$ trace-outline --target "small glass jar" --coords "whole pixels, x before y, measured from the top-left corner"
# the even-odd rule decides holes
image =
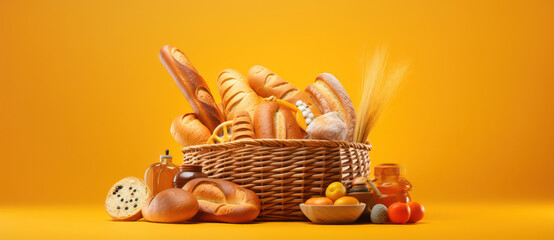
[[[151,165],[145,172],[145,181],[147,185],[150,189],[154,195],[164,190],[172,187],[172,180],[174,175],[179,172],[178,167],[172,163],[172,156],[169,155],[169,150],[165,150],[165,155],[160,155],[160,161]]]
[[[188,164],[184,164],[180,166],[180,172],[174,175],[173,186],[176,188],[181,188],[189,181],[196,178],[208,178],[207,174],[203,173],[202,170],[202,166],[200,165]]]
[[[379,191],[382,194],[383,198],[379,198],[375,192],[373,193],[374,197],[375,204],[382,204],[388,207],[392,204],[398,202],[406,203],[410,201],[410,197],[408,191],[412,190],[412,185],[404,177],[400,176],[400,168],[395,164],[382,164],[375,167],[374,170],[375,177],[372,181]]]

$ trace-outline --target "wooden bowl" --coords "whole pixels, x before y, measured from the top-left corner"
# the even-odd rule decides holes
[[[365,203],[361,203],[357,205],[310,205],[300,204],[300,208],[304,215],[314,223],[321,224],[344,224],[351,223],[357,220],[363,212],[365,208],[366,204]]]

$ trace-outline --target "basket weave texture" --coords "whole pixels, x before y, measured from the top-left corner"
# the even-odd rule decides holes
[[[191,146],[183,148],[184,164],[198,164],[203,166],[203,171],[211,177],[233,182],[255,192],[261,200],[262,208],[257,220],[265,221],[280,220],[306,220],[298,205],[315,196],[324,196],[326,186],[333,182],[338,181],[348,186],[355,177],[361,176],[368,177],[370,168],[369,151],[372,145],[350,142],[299,139],[295,140],[263,139],[253,139],[251,140],[242,140],[224,143]]]

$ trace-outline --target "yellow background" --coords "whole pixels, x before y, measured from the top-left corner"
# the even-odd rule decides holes
[[[554,5],[548,1],[175,1],[0,1],[0,103],[2,114],[0,120],[0,149],[2,160],[0,206],[90,205],[100,212],[106,192],[115,181],[127,176],[142,177],[146,168],[157,160],[164,149],[169,148],[177,164],[181,163],[180,147],[169,134],[170,122],[178,115],[192,110],[158,59],[158,51],[164,44],[172,44],[185,52],[208,83],[217,100],[216,76],[224,68],[234,68],[244,73],[254,64],[264,65],[301,88],[312,82],[319,73],[330,72],[340,79],[356,106],[360,101],[361,62],[363,50],[386,46],[393,62],[411,62],[410,71],[400,89],[370,137],[374,149],[370,154],[373,164],[395,162],[405,167],[407,177],[415,187],[412,196],[429,207],[433,204],[462,204],[476,202],[485,205],[554,202],[553,117]]]

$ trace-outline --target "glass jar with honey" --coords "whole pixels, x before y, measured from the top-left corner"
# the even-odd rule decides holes
[[[202,166],[200,165],[188,164],[184,164],[180,166],[180,172],[178,173],[174,176],[173,185],[176,188],[181,188],[189,181],[196,178],[206,178],[209,176],[208,175],[202,172]]]
[[[150,189],[154,195],[166,189],[172,188],[174,175],[179,172],[179,168],[172,163],[172,157],[169,153],[169,150],[165,150],[165,155],[160,155],[160,161],[151,165],[145,172],[145,181],[147,185]]]
[[[374,167],[374,172],[375,178],[371,180],[377,188],[382,195],[381,199],[374,191],[373,197],[375,204],[382,204],[388,207],[392,204],[398,202],[406,203],[410,201],[410,197],[408,192],[413,188],[410,182],[400,175],[400,168],[395,164],[382,164]]]

